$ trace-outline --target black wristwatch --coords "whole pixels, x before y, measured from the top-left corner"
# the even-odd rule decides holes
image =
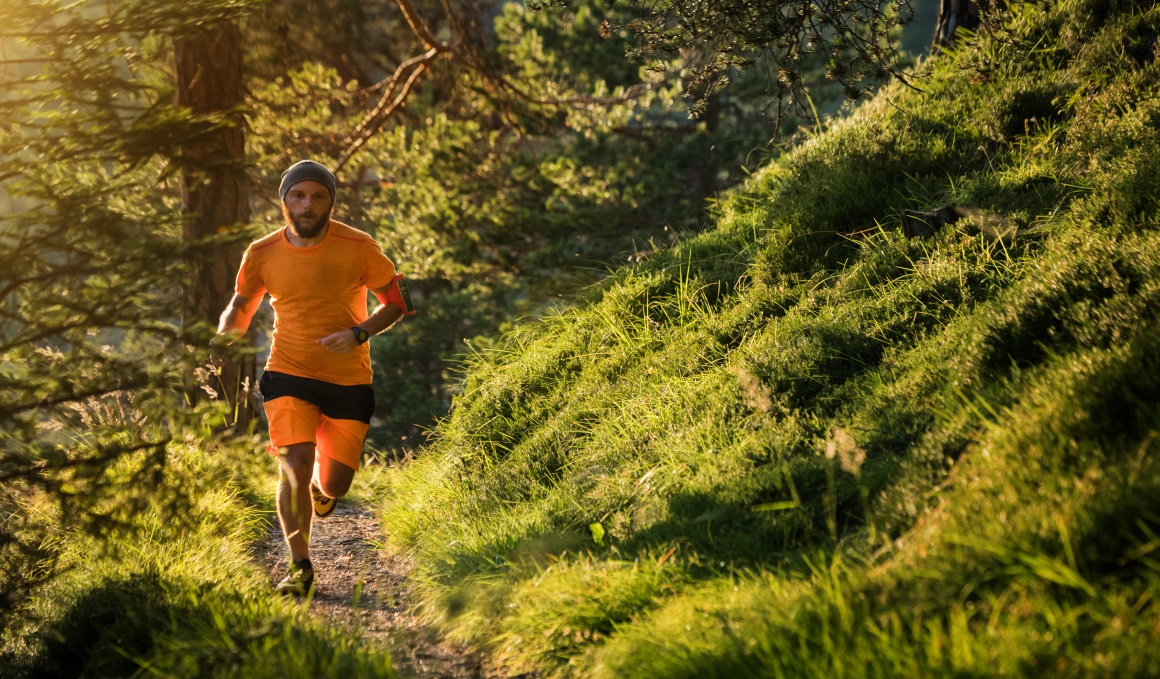
[[[365,343],[370,339],[370,334],[364,329],[356,325],[351,328],[351,330],[355,337],[357,346]]]

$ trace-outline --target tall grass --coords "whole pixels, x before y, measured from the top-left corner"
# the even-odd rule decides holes
[[[1156,65],[1160,11],[1146,3],[1070,0],[1048,8],[1018,5],[1001,32],[967,37],[961,48],[930,63],[920,91],[890,86],[842,121],[763,170],[719,207],[718,228],[617,272],[574,308],[512,332],[503,347],[477,356],[435,444],[394,479],[384,511],[394,545],[413,554],[430,612],[457,635],[484,643],[512,665],[556,676],[895,676],[1041,674],[1148,676],[1159,672],[1156,546],[1160,514],[1154,453],[1160,420],[1156,333],[1160,308],[1160,243],[1155,217],[1160,198],[1160,73]],[[896,231],[903,210],[928,210],[952,202],[971,210],[924,241]]]
[[[265,537],[271,517],[272,480],[266,455],[252,451],[208,450],[192,443],[170,448],[168,488],[155,489],[158,498],[177,492],[191,499],[187,513],[174,517],[157,509],[134,516],[131,524],[99,539],[76,532],[62,532],[51,537],[53,560],[44,565],[53,572],[6,621],[0,641],[1,675],[17,677],[107,677],[150,676],[175,677],[309,677],[332,676],[380,677],[393,675],[388,653],[308,615],[306,606],[275,596],[255,550]],[[134,462],[128,460],[115,473],[130,475]]]

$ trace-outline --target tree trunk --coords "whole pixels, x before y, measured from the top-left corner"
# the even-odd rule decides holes
[[[208,238],[249,222],[248,190],[245,172],[244,119],[239,109],[244,97],[242,66],[242,38],[240,30],[232,22],[218,22],[176,41],[175,52],[178,103],[200,114],[226,114],[231,124],[214,131],[210,137],[183,149],[182,186],[182,208],[186,216],[183,231],[186,244],[196,245]],[[214,324],[232,296],[243,245],[193,248],[190,261],[191,277],[186,293],[187,321],[205,320]],[[252,359],[240,361],[228,359],[223,364],[219,382],[210,386],[228,401],[239,429],[245,430],[253,415],[252,399],[247,396],[255,383],[256,367]],[[195,387],[194,399],[205,394]]]
[[[932,51],[937,52],[940,48],[953,46],[956,29],[961,27],[973,31],[980,25],[979,6],[972,0],[940,0],[938,18],[936,24],[933,42]]]

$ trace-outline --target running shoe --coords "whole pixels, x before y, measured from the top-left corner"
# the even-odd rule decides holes
[[[308,558],[297,562],[292,562],[288,573],[285,578],[275,586],[275,591],[281,595],[305,598],[312,591],[314,575],[312,565]]]
[[[313,511],[316,516],[322,518],[329,516],[335,509],[337,505],[337,499],[329,497],[323,493],[317,484],[312,482],[310,487],[313,500]]]

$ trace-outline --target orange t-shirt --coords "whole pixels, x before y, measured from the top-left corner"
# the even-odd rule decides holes
[[[321,242],[308,247],[294,247],[286,238],[285,227],[250,244],[243,257],[236,281],[236,293],[244,298],[257,299],[269,291],[275,315],[273,338],[266,369],[346,386],[371,383],[372,376],[368,342],[345,354],[335,354],[315,342],[335,332],[348,329],[368,319],[367,290],[385,287],[395,277],[395,267],[369,235],[350,226],[331,220],[327,233]]]

